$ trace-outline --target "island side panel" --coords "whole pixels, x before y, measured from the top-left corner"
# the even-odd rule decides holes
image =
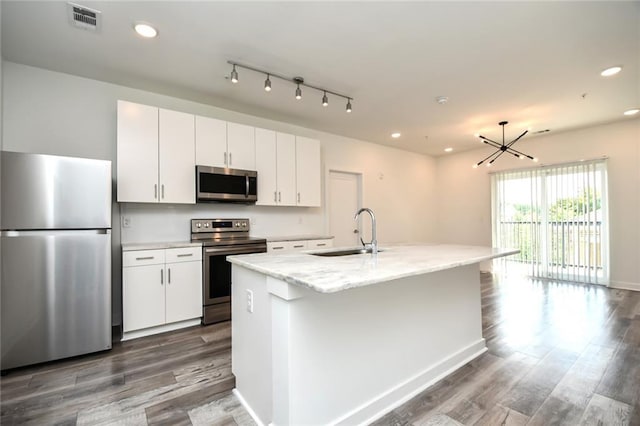
[[[236,265],[232,265],[232,371],[236,378],[236,390],[244,400],[250,410],[266,425],[270,422],[272,415],[272,369],[271,306],[270,302],[271,296],[267,291],[267,276]],[[247,311],[247,290],[251,290],[253,294],[253,313]]]
[[[294,286],[301,295],[289,301],[272,294],[272,339],[279,346],[273,350],[273,425],[322,424],[361,424],[389,410],[487,349],[482,336],[479,276],[478,264],[457,268],[329,294],[319,293]]]

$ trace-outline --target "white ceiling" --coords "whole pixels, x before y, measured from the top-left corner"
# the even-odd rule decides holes
[[[102,11],[103,27],[97,34],[70,26],[65,2],[2,1],[2,55],[6,60],[149,90],[334,133],[432,155],[444,155],[443,148],[450,146],[457,152],[480,146],[474,132],[499,141],[502,137],[498,122],[507,119],[506,140],[512,139],[528,127],[534,132],[546,129],[556,132],[625,119],[621,112],[640,105],[640,2],[254,2],[114,1],[100,2],[76,0],[79,4]],[[228,59],[287,76],[303,76],[306,82],[354,97],[352,114],[345,114],[345,100],[330,96],[328,108],[321,107],[321,94],[307,88],[301,101],[294,100],[294,85],[274,79],[272,93],[262,91],[264,76],[239,68],[240,82],[234,85],[226,78],[230,71]],[[160,36],[151,40],[142,39],[132,31],[133,21],[146,21],[156,26]],[[619,64],[625,66],[619,75],[608,78],[599,76],[602,69]],[[438,105],[436,96],[449,96],[448,104]],[[392,131],[403,132],[399,140],[389,138]]]

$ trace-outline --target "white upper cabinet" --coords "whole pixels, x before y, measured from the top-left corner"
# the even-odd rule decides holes
[[[277,172],[278,194],[278,205],[287,206],[296,206],[296,143],[294,135],[277,132],[276,135]],[[260,185],[260,175],[258,178],[258,185]]]
[[[195,157],[194,116],[192,115],[124,101],[118,101],[117,124],[117,202],[136,202],[195,203]]]
[[[158,180],[159,176],[158,167],[158,108],[119,100],[117,104],[117,202],[158,202]]]
[[[255,127],[229,122],[227,124],[227,143],[228,161],[227,163],[229,168],[248,170],[256,170],[255,155]]]
[[[217,167],[227,167],[226,161],[227,159],[227,122],[222,120],[215,119],[207,117],[195,116],[195,130],[196,164]]]
[[[276,142],[276,132],[271,130],[255,128],[255,146],[256,170],[258,174],[258,198],[257,205],[277,205],[277,165]]]
[[[297,136],[296,139],[296,179],[297,185],[296,202],[298,206],[317,207],[321,205],[321,158],[320,143],[318,140]]]
[[[160,201],[166,203],[178,203],[191,204],[195,203],[195,140],[194,115],[163,109],[159,110],[159,145]]]

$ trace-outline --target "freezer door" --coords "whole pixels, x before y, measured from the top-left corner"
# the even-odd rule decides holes
[[[111,162],[107,161],[3,151],[1,155],[1,163],[2,230],[49,229],[86,229],[111,228]]]
[[[111,348],[111,263],[110,230],[88,231],[54,231],[2,232],[0,238],[2,258],[1,273],[1,370],[103,350]]]

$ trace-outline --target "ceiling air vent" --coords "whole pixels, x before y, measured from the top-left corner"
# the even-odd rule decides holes
[[[99,31],[101,27],[101,12],[90,8],[72,3],[67,3],[68,11],[70,22],[73,26],[86,30]]]

